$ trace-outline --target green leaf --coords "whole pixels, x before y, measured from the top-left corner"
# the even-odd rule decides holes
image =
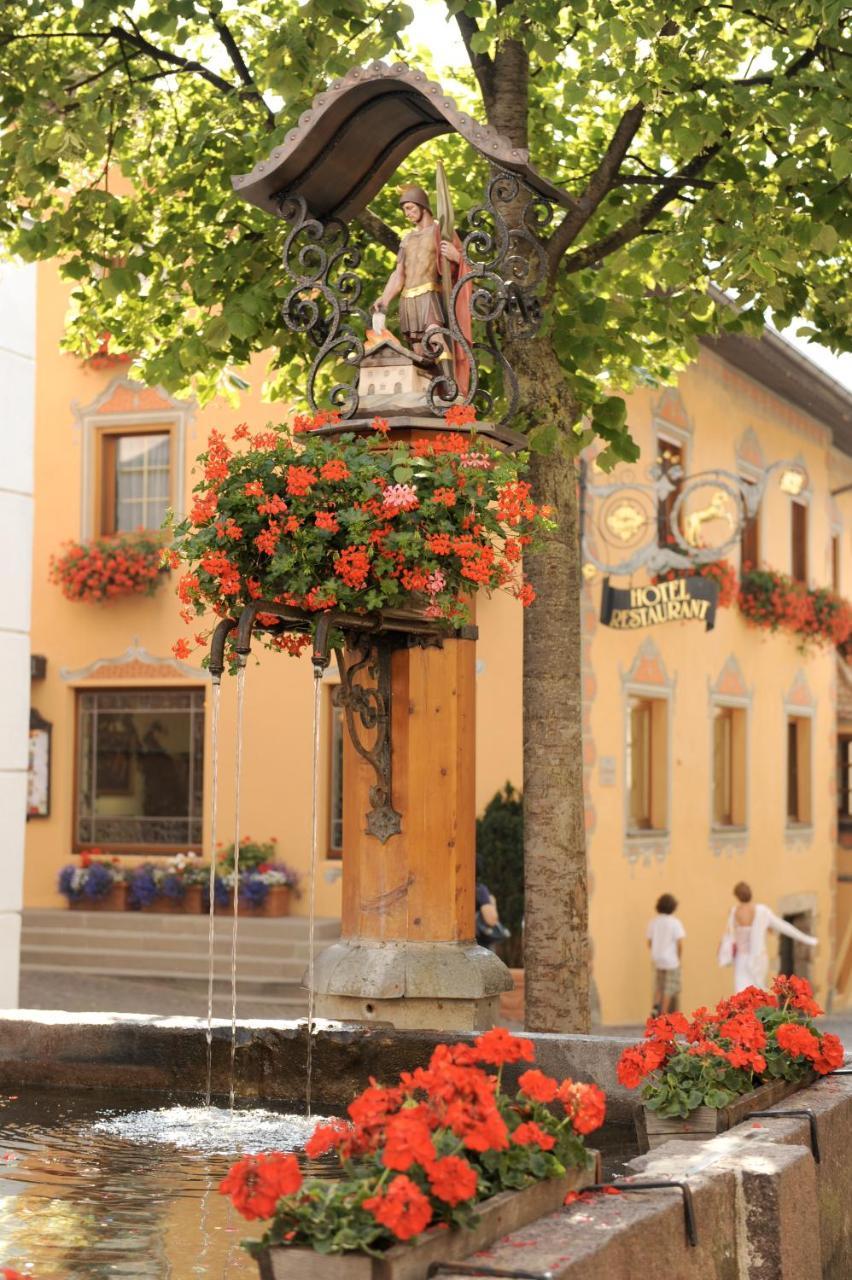
[[[830,164],[835,177],[842,180],[848,177],[852,174],[852,148],[843,146],[840,146],[833,149],[830,156]]]

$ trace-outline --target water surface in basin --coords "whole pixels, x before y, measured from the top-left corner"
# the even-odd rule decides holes
[[[250,1151],[299,1149],[316,1122],[266,1107],[239,1106],[232,1115],[226,1106],[205,1108],[179,1099],[159,1100],[147,1109],[136,1094],[28,1090],[17,1097],[0,1096],[0,1266],[13,1266],[38,1280],[220,1280],[248,1280],[257,1276],[257,1266],[239,1246],[240,1239],[261,1234],[260,1224],[245,1223],[216,1188],[234,1159]],[[328,1165],[305,1161],[311,1172],[328,1172]]]

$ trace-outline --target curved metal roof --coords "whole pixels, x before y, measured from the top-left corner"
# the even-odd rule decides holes
[[[278,213],[278,201],[283,197],[303,196],[312,215],[324,221],[332,216],[346,222],[361,212],[405,158],[422,143],[441,134],[457,132],[481,155],[519,176],[544,198],[567,207],[574,203],[567,193],[541,176],[530,163],[528,150],[514,147],[506,138],[461,110],[436,82],[404,63],[375,62],[364,68],[354,68],[319,95],[280,145],[249,173],[231,178],[236,193],[267,212]]]

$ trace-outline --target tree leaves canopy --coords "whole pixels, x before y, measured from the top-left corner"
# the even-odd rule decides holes
[[[570,209],[557,211],[550,240],[548,332],[574,397],[617,456],[632,456],[623,403],[610,389],[668,377],[696,353],[698,337],[721,327],[760,326],[768,308],[779,325],[803,316],[808,334],[837,349],[852,347],[849,292],[852,62],[851,10],[838,0],[678,1],[661,10],[654,0],[523,0],[446,0],[445,18],[458,26],[470,57],[448,78],[466,106],[520,143],[528,140],[534,164],[572,196]],[[67,344],[87,354],[108,330],[116,347],[136,353],[145,380],[206,399],[222,388],[222,373],[268,347],[276,352],[271,395],[298,396],[307,352],[281,325],[279,307],[288,287],[280,262],[284,227],[233,194],[230,175],[247,171],[282,139],[316,92],[353,65],[412,57],[410,7],[396,0],[140,0],[127,6],[101,0],[11,0],[0,15],[0,239],[27,259],[59,258],[75,286]],[[459,138],[434,142],[406,162],[405,176],[429,181],[437,153],[443,157],[459,212],[477,200],[487,174]],[[374,240],[366,258],[367,298],[377,293],[391,255]],[[388,192],[372,203],[371,214],[400,225]],[[533,443],[547,449],[554,441],[532,415]],[[709,285],[737,293],[738,309],[720,303]],[[574,444],[590,438],[578,425]],[[446,38],[437,24],[435,48]]]

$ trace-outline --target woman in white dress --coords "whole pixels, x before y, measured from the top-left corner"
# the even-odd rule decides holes
[[[762,988],[766,985],[769,962],[766,943],[766,934],[770,929],[809,946],[816,946],[818,939],[802,932],[774,913],[767,905],[753,902],[751,887],[744,882],[739,882],[734,888],[736,903],[730,912],[720,951],[720,962],[727,963],[734,962],[734,993],[753,985]]]

